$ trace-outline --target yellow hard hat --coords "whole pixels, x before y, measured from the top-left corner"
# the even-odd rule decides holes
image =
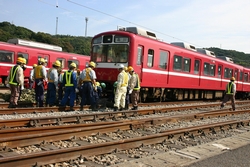
[[[44,58],[40,58],[39,62],[44,63],[45,63],[45,59]]]
[[[131,66],[129,66],[128,69],[129,72],[134,71],[133,67]]]
[[[23,63],[23,58],[22,57],[18,57],[17,60],[17,62],[22,63]]]
[[[33,67],[36,67],[37,65],[38,64],[33,64]]]
[[[231,81],[235,81],[235,77],[231,77],[230,81],[231,79]]]
[[[72,67],[76,68],[76,64],[75,63],[71,63],[70,66],[71,67]]]
[[[98,82],[96,82],[96,86],[100,86],[100,83]]]
[[[58,61],[56,61],[52,64],[56,66],[59,67],[61,66],[61,62],[57,60]]]
[[[26,64],[27,62],[28,61],[24,58],[22,58],[23,60],[23,64]]]
[[[96,65],[92,60],[89,64],[89,66],[91,66],[95,68],[96,66]]]
[[[127,73],[128,70],[128,67],[125,66],[124,69]]]

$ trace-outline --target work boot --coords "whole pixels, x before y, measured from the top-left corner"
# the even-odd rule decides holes
[[[80,105],[80,109],[78,110],[83,111],[84,110],[82,105],[81,107]]]
[[[119,111],[123,111],[125,109],[121,107],[119,110]]]
[[[123,109],[128,110],[128,104],[125,104],[125,108]]]
[[[134,106],[131,110],[138,110],[138,106]]]
[[[12,108],[13,104],[11,102],[8,106],[8,108]]]
[[[112,111],[117,111],[118,109],[118,107],[114,107],[114,110]]]
[[[98,111],[98,110],[94,104],[91,108],[92,108],[92,111]]]

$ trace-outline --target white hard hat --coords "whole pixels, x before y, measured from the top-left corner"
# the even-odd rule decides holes
[[[119,64],[118,67],[120,70],[121,68],[124,69],[124,65],[123,64]]]

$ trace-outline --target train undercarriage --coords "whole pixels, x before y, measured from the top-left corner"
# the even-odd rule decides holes
[[[168,101],[185,100],[199,100],[206,99],[217,100],[222,99],[224,95],[224,91],[218,90],[203,90],[183,89],[176,89],[158,88],[141,88],[140,93],[140,102],[153,102],[151,101],[157,102],[155,101],[162,102]],[[250,95],[250,93],[248,92],[237,92],[236,96],[236,99],[249,99]]]

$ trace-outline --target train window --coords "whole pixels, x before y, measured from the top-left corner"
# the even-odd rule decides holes
[[[129,38],[128,37],[120,36],[115,36],[114,38],[114,42],[117,43],[128,43],[129,42]]]
[[[160,51],[159,67],[159,68],[164,69],[166,69],[168,64],[167,65],[168,61],[168,52],[164,51]]]
[[[103,43],[112,43],[112,39],[113,39],[112,35],[105,35],[107,36],[103,36]]]
[[[0,51],[0,62],[13,63],[14,59],[14,52],[4,51]]]
[[[230,79],[233,75],[233,70],[231,69],[229,69],[229,77]]]
[[[97,44],[102,42],[102,37],[98,37],[98,38],[93,39],[93,44]]]
[[[204,75],[209,75],[210,64],[208,63],[204,63]]]
[[[174,70],[179,71],[183,70],[182,69],[182,57],[180,56],[175,55],[174,58]]]
[[[195,60],[194,67],[194,74],[199,74],[200,68],[200,60]]]
[[[211,65],[210,63],[210,76],[215,76],[215,65]]]
[[[240,79],[238,80],[242,81],[243,79],[243,72],[240,72]]]
[[[220,64],[218,67],[218,77],[221,78],[222,66]]]
[[[143,46],[138,46],[137,51],[137,65],[141,65],[143,52]]]
[[[246,72],[244,75],[244,82],[248,82],[248,74]]]
[[[150,49],[148,51],[148,57],[147,66],[149,67],[153,67],[154,54],[154,50]]]
[[[183,71],[186,72],[190,72],[190,64],[191,60],[187,58],[184,58],[184,64]]]
[[[26,59],[26,64],[28,64],[28,54],[26,53],[20,53],[19,51],[18,56],[19,57],[21,57]]]
[[[234,76],[237,81],[238,79],[238,69],[236,69],[234,73]]]
[[[225,68],[224,73],[224,78],[230,78],[229,73],[229,68]]]

